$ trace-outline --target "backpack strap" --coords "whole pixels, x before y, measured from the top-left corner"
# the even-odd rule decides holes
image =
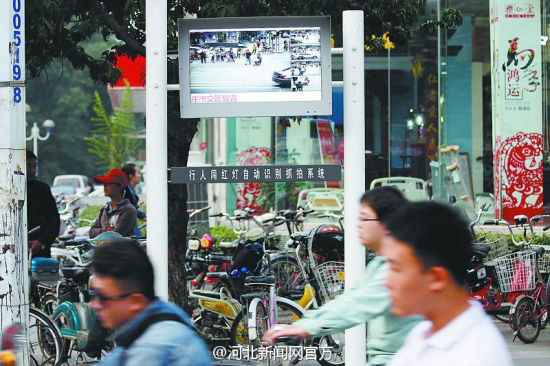
[[[143,322],[136,327],[132,333],[124,337],[117,337],[116,343],[124,348],[129,348],[132,343],[137,339],[153,324],[165,321],[173,321],[178,322],[190,327],[182,318],[175,314],[171,313],[158,313],[160,314],[155,314],[149,317]]]

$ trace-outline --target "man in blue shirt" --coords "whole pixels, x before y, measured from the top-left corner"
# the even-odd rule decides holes
[[[115,347],[109,356],[100,362],[99,366],[113,366],[117,365],[132,366],[158,365],[171,366],[203,366],[212,365],[207,347],[193,329],[188,315],[173,303],[162,301],[155,297],[153,267],[145,252],[135,240],[117,239],[99,246],[96,250],[92,266],[93,276],[91,280],[92,299],[91,305],[97,312],[98,317],[106,328],[116,330]]]

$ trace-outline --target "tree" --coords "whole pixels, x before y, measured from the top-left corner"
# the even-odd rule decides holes
[[[70,63],[58,60],[53,63],[37,77],[28,81],[26,91],[26,102],[31,106],[31,111],[27,113],[27,136],[34,121],[39,125],[46,119],[53,119],[56,125],[47,141],[38,143],[39,161],[39,179],[51,184],[55,175],[64,174],[80,174],[90,176],[104,173],[95,169],[95,157],[89,153],[84,137],[89,135],[90,129],[90,120],[94,114],[92,109],[93,101],[90,97],[96,89],[103,100],[108,100],[106,85],[91,78],[88,70],[75,70]],[[81,45],[87,52],[95,57],[100,56],[104,49],[115,43],[110,40],[106,43],[99,34],[86,41]],[[27,147],[32,149],[32,141],[27,141]],[[110,105],[106,104],[108,112],[111,113]]]
[[[67,60],[77,69],[88,68],[92,79],[104,81],[112,81],[118,78],[118,71],[110,65],[116,62],[114,54],[127,54],[132,57],[138,54],[145,56],[145,0],[91,0],[87,1],[71,0],[28,0],[27,5],[27,38],[26,49],[29,77],[35,77],[56,59]],[[347,0],[343,1],[323,0],[168,0],[168,49],[177,49],[177,18],[187,13],[203,17],[301,15],[331,15],[333,31],[338,46],[341,38],[341,11],[347,9],[362,9],[365,13],[365,42],[373,52],[383,48],[385,41],[380,37],[388,31],[390,39],[397,45],[406,45],[414,30],[432,30],[436,27],[457,25],[461,23],[460,13],[450,8],[440,20],[425,21],[419,28],[417,23],[424,13],[428,0]],[[178,304],[184,303],[181,294],[185,293],[184,279],[181,275],[183,269],[182,254],[185,250],[185,228],[188,218],[185,210],[187,195],[185,186],[170,186],[169,252],[178,254],[170,257],[170,268],[176,272],[171,272],[170,295]],[[169,144],[168,149],[170,166],[186,166],[190,143],[197,130],[197,120],[180,120],[175,96],[169,95]],[[113,47],[114,52],[106,51],[99,57],[92,57],[79,44],[98,32],[106,39],[113,35],[123,42]],[[174,62],[168,70],[176,70],[169,75],[170,82],[177,82],[177,66]]]
[[[127,83],[121,99],[122,103],[121,106],[116,108],[113,114],[110,117],[104,106],[99,93],[95,90],[94,97],[95,104],[93,108],[96,116],[92,118],[93,124],[92,137],[84,137],[89,146],[89,152],[97,156],[96,165],[103,171],[122,167],[135,153],[141,144],[137,137],[137,132],[133,110],[133,104],[129,84]]]

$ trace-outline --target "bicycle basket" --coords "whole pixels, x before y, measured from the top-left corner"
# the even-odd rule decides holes
[[[526,291],[535,288],[536,264],[535,251],[523,251],[501,257],[494,260],[496,273],[502,292]]]
[[[508,254],[508,242],[505,235],[498,238],[490,240],[486,237],[482,236],[477,238],[474,244],[478,244],[488,246],[491,248],[487,256],[484,260],[486,264],[490,264],[486,262],[491,262],[495,259],[504,256]]]
[[[329,261],[321,264],[315,268],[317,280],[319,284],[321,294],[325,302],[333,299],[344,291],[344,262],[337,262]]]
[[[550,273],[550,246],[542,246],[546,249],[545,250],[544,254],[538,257],[537,264],[540,272],[543,273]],[[533,248],[537,248],[534,245]]]

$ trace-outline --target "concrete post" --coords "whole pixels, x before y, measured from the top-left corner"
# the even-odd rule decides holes
[[[363,11],[343,11],[343,54],[344,100],[344,160],[345,174],[344,184],[345,248],[345,258],[346,288],[351,287],[364,271],[365,263],[365,249],[360,243],[356,224],[358,220],[360,206],[359,199],[365,188],[365,133],[364,88],[364,18]],[[345,330],[346,364],[351,365],[364,365],[366,360],[366,329],[364,324]]]
[[[20,323],[23,329],[27,329],[28,319],[28,274],[26,206],[25,126],[25,92],[24,88],[25,70],[25,49],[24,0],[2,1],[0,7],[4,26],[0,28],[0,47],[4,50],[0,55],[0,245],[3,249],[0,253],[0,329],[2,330],[14,323]],[[17,360],[17,365],[29,365],[28,349],[24,346]]]
[[[146,125],[147,183],[149,188],[147,196],[148,240],[148,253],[152,261],[155,272],[155,284],[157,295],[164,300],[168,299],[168,214],[167,157],[167,0],[147,0],[146,5],[146,26],[147,40],[146,63],[147,80],[146,89]]]

